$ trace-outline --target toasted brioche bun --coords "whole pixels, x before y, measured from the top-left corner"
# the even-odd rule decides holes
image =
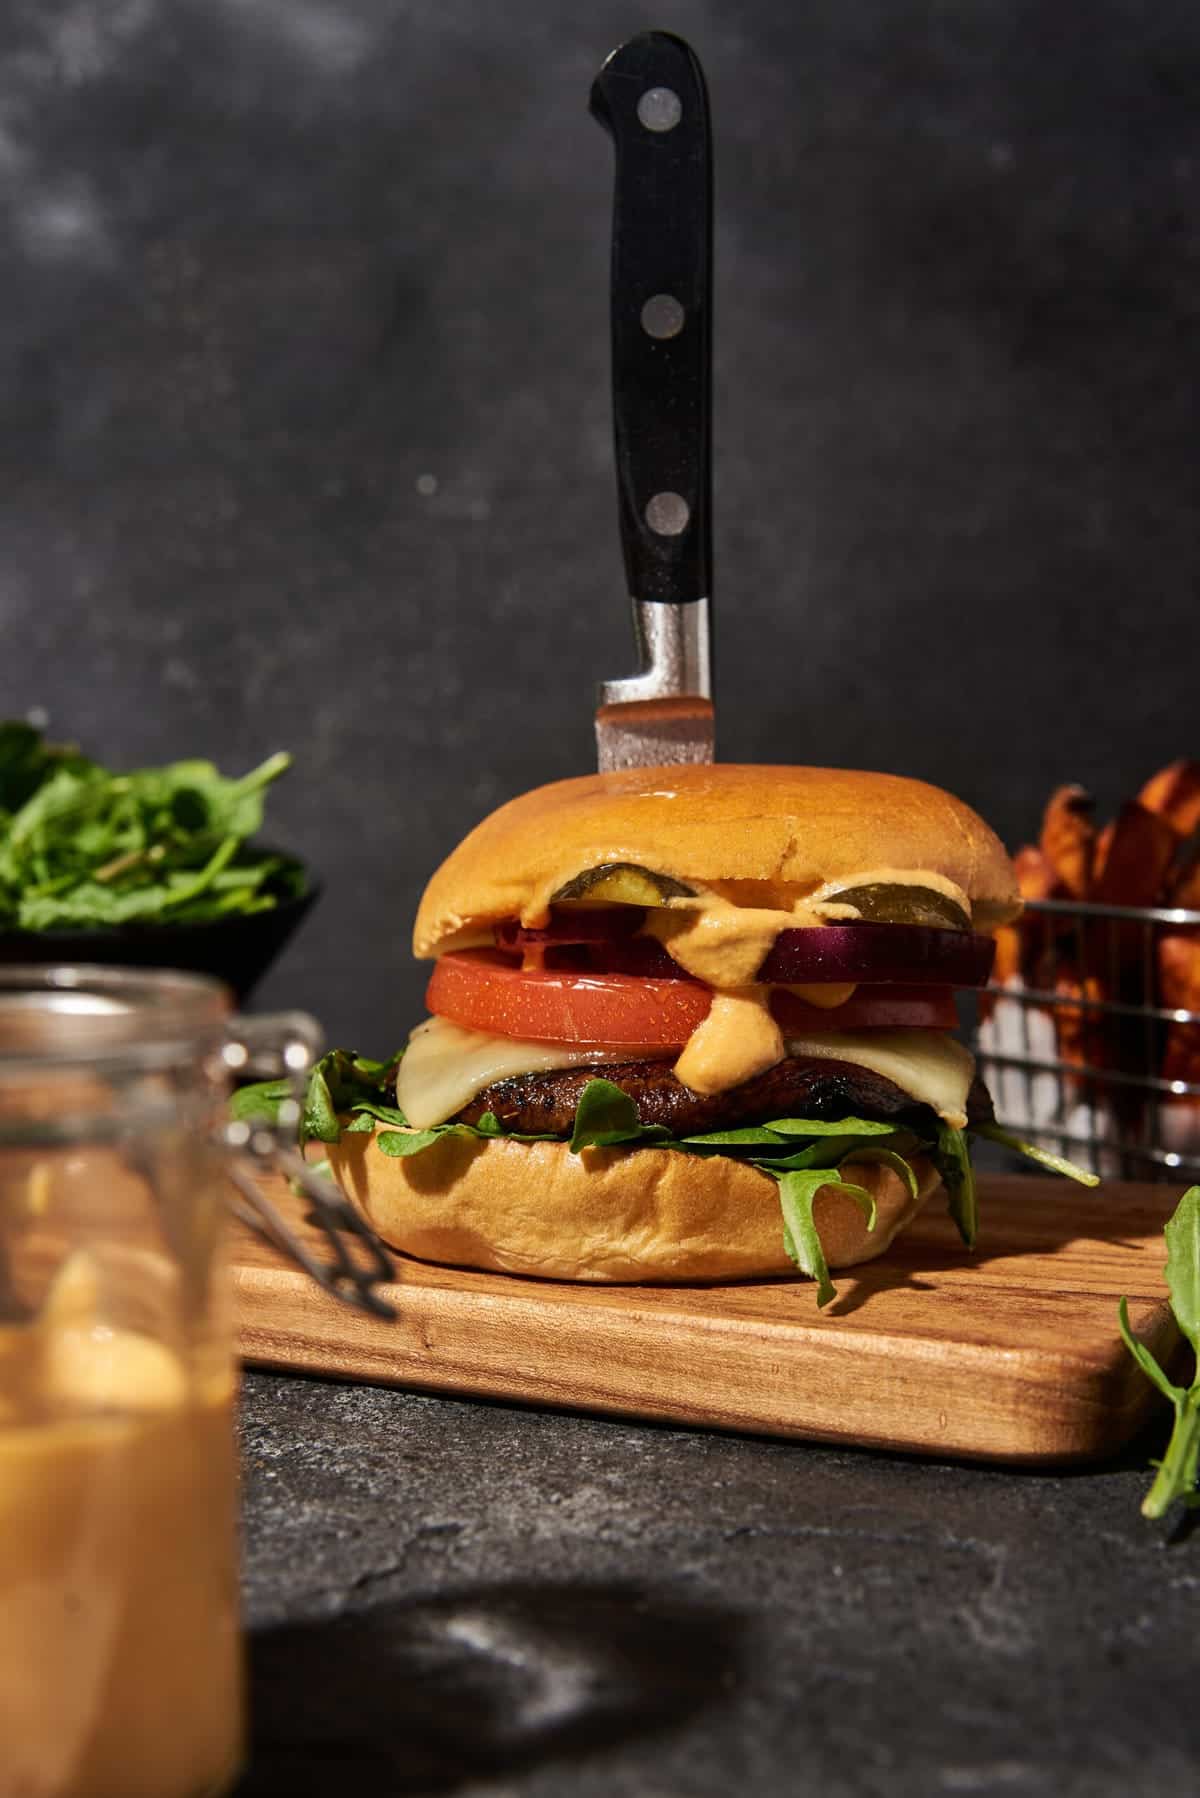
[[[708,1282],[797,1272],[785,1250],[777,1180],[734,1158],[702,1157],[658,1149],[587,1149],[573,1155],[564,1143],[444,1137],[416,1156],[389,1159],[366,1133],[354,1132],[328,1147],[334,1175],[387,1244],[418,1259],[470,1268],[575,1281],[626,1283]],[[878,1219],[873,1233],[853,1200],[833,1188],[822,1188],[814,1202],[814,1217],[829,1266],[848,1267],[881,1254],[940,1183],[931,1163],[914,1160],[920,1186],[915,1200],[894,1170],[879,1164],[846,1164],[846,1177],[873,1193]]]
[[[973,903],[977,929],[989,930],[1020,912],[1020,896],[1011,863],[999,839],[972,809],[938,787],[894,775],[804,767],[713,764],[630,769],[555,782],[525,794],[500,807],[475,828],[432,876],[417,912],[413,943],[417,957],[429,957],[465,933],[517,915],[530,925],[544,919],[552,895],[582,871],[613,862],[630,862],[686,882],[757,881],[812,892],[826,883],[887,870],[933,873],[951,882]]]

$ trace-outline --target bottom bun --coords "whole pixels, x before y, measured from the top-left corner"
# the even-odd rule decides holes
[[[425,1261],[562,1280],[624,1283],[717,1281],[796,1272],[784,1248],[778,1182],[742,1161],[656,1149],[589,1148],[573,1155],[564,1143],[445,1136],[418,1155],[392,1159],[373,1146],[373,1137],[356,1131],[327,1146],[333,1173],[386,1244]],[[913,1158],[919,1184],[916,1199],[894,1170],[878,1163],[846,1164],[845,1175],[872,1193],[878,1210],[874,1232],[852,1200],[834,1187],[821,1188],[814,1201],[815,1221],[830,1268],[850,1266],[879,1256],[935,1189],[939,1176],[928,1160]]]

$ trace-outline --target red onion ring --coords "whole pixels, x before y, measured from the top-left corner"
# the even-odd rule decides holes
[[[992,938],[932,927],[870,922],[857,922],[782,930],[755,975],[758,983],[774,985],[836,983],[939,985],[967,988],[986,984],[996,951]],[[587,959],[594,972],[621,972],[656,978],[692,979],[654,938],[636,936],[646,914],[639,907],[615,907],[554,915],[545,929],[524,929],[515,922],[498,923],[494,932],[498,947],[510,951],[580,947],[595,952]]]
[[[795,984],[850,981],[874,984],[933,984],[967,987],[983,986],[989,977],[995,953],[995,942],[988,937],[932,927],[866,922],[783,930],[758,970],[757,981],[768,984]]]

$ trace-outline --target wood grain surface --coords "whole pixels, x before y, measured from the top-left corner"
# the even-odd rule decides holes
[[[393,1321],[371,1318],[338,1304],[239,1225],[233,1247],[239,1341],[247,1364],[557,1407],[958,1457],[1030,1463],[1097,1459],[1121,1447],[1158,1402],[1117,1335],[1117,1301],[1128,1295],[1133,1328],[1165,1363],[1180,1345],[1166,1299],[1162,1227],[1178,1197],[1173,1187],[1109,1183],[1092,1192],[1059,1180],[986,1175],[981,1184],[981,1242],[968,1256],[936,1199],[883,1259],[836,1275],[838,1299],[818,1313],[812,1283],[800,1278],[701,1287],[587,1286],[435,1267],[397,1255]],[[303,1203],[271,1180],[269,1195],[302,1230]]]

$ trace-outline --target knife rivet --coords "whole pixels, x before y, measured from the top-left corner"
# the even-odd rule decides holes
[[[663,340],[675,337],[683,328],[685,321],[685,311],[680,302],[671,294],[661,293],[648,298],[641,309],[640,320],[644,332],[653,339]]]
[[[654,132],[666,132],[676,128],[682,117],[682,105],[678,95],[668,87],[654,87],[643,93],[637,104],[637,116],[643,127]]]
[[[690,518],[690,509],[685,499],[679,494],[667,491],[654,494],[646,505],[644,516],[649,528],[659,536],[678,536],[686,529]]]

